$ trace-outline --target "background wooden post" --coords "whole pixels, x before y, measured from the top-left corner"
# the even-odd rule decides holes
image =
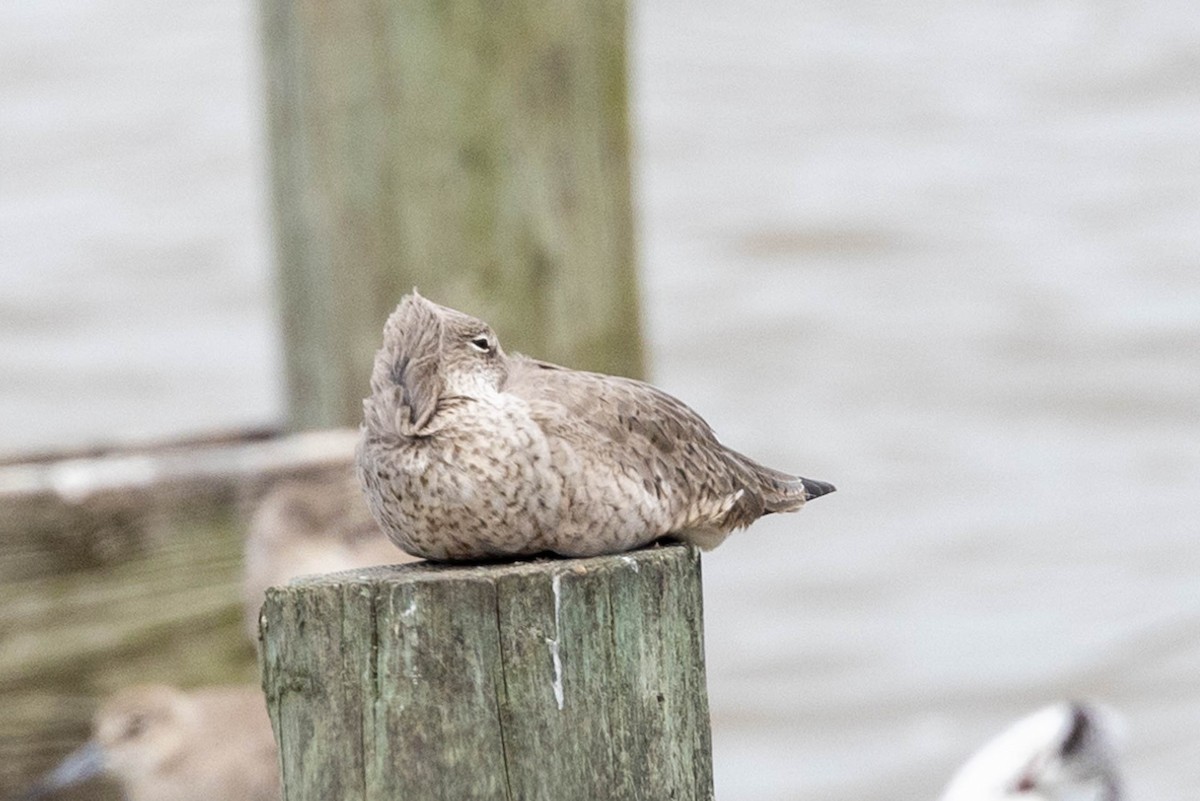
[[[293,428],[357,425],[373,354],[387,313],[414,284],[431,299],[468,311],[493,323],[507,348],[578,367],[639,377],[643,371],[632,230],[626,84],[626,10],[623,0],[525,0],[518,2],[415,0],[262,0],[272,176],[289,384],[290,424]]]
[[[617,556],[476,567],[413,565],[367,569],[301,580],[269,591],[264,609],[262,667],[268,706],[280,745],[286,801],[343,801],[509,799],[556,801],[564,799],[712,799],[711,745],[704,670],[699,552],[686,546],[674,545]]]

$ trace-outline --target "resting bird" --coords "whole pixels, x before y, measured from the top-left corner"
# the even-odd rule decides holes
[[[1120,801],[1122,794],[1110,721],[1100,709],[1077,702],[1063,702],[1045,708],[1015,723],[981,748],[960,768],[942,795],[941,801],[1101,801]]]
[[[335,471],[308,478],[287,479],[272,487],[257,505],[246,537],[243,591],[246,628],[252,640],[257,639],[259,614],[267,587],[285,584],[296,576],[340,571],[376,565],[387,565],[413,561],[413,557],[400,551],[384,536],[370,513],[352,466],[347,464]]]
[[[59,790],[104,773],[119,782],[127,801],[278,801],[281,797],[276,748],[261,689],[257,686],[208,688],[185,692],[161,684],[127,688],[104,703],[95,714],[92,739],[67,757],[23,796],[29,801],[45,798]]]
[[[628,551],[669,535],[709,550],[722,542],[733,529],[747,526],[765,514],[796,511],[834,486],[769,469],[721,444],[705,421],[681,401],[641,381],[569,369],[505,352],[485,322],[426,300],[415,292],[404,297],[385,325],[383,345],[376,354],[357,460],[359,475],[372,513],[388,537],[406,552],[434,560],[475,560],[550,552],[565,556],[590,556]]]

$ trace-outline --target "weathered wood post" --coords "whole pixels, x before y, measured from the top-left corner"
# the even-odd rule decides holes
[[[414,284],[431,299],[471,312],[491,323],[509,348],[580,368],[640,377],[643,369],[632,231],[624,0],[527,0],[499,3],[476,0],[261,0],[273,197],[292,428],[356,425],[385,316]]]
[[[286,801],[406,801],[490,799],[563,801],[569,799],[712,799],[711,745],[704,670],[699,552],[687,546],[673,545],[618,556],[469,567],[410,564],[314,577],[270,590],[264,607],[262,665],[268,706],[280,747]]]

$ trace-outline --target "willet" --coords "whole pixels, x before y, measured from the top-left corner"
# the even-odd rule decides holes
[[[187,692],[163,685],[149,685],[126,689],[105,702],[95,714],[92,739],[72,753],[25,794],[26,801],[44,798],[61,789],[103,773],[119,782],[128,801],[279,801],[281,794],[278,775],[277,752],[260,687],[210,687]]]
[[[359,474],[373,515],[390,538],[408,553],[438,560],[470,560],[551,552],[572,557],[622,552],[670,535],[708,549],[765,514],[796,511],[811,499],[835,490],[832,485],[771,470],[721,444],[705,421],[682,402],[644,382],[569,369],[505,352],[485,322],[426,300],[414,292],[403,299],[386,323],[382,348],[376,354],[358,459]]]

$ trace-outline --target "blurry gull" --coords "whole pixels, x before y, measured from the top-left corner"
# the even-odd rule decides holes
[[[277,484],[263,497],[254,514],[247,534],[243,583],[245,622],[251,639],[257,639],[258,617],[267,587],[285,584],[296,576],[333,572],[371,566],[411,562],[415,558],[401,551],[385,537],[371,516],[352,468],[348,467],[342,472],[315,478],[285,480]]]
[[[1122,787],[1116,760],[1112,714],[1089,704],[1077,702],[1062,702],[1042,709],[1016,722],[982,747],[958,770],[941,797],[941,801],[1000,801],[1007,798],[1016,801],[1121,801]]]
[[[48,798],[52,793],[102,774],[119,782],[127,801],[277,801],[281,798],[276,749],[261,689],[257,686],[213,687],[184,692],[162,684],[128,688],[104,702],[94,717],[92,739],[72,753],[25,794],[26,801]]]

